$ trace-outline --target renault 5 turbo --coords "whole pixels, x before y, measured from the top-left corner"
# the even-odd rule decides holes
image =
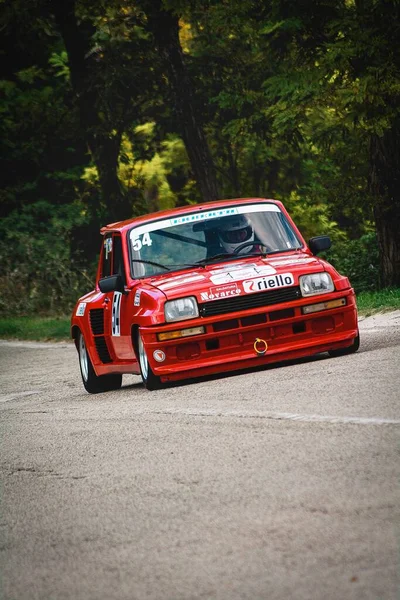
[[[348,278],[338,273],[332,265],[316,255],[329,249],[331,242],[327,236],[313,237],[307,244],[281,202],[270,199],[246,198],[219,201],[159,212],[108,225],[100,230],[103,238],[94,290],[79,299],[72,314],[71,333],[77,348],[83,385],[91,394],[120,388],[123,374],[140,374],[147,389],[154,390],[166,383],[255,367],[326,352],[333,356],[353,353],[360,347],[355,295]]]

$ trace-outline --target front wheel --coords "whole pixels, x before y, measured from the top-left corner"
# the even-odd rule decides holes
[[[153,372],[149,364],[145,348],[139,331],[138,330],[136,339],[137,345],[139,362],[141,374],[145,388],[151,391],[158,389],[162,387],[160,377],[156,376]]]
[[[328,354],[332,357],[338,357],[348,355],[354,353],[359,349],[360,341],[360,337],[359,332],[355,338],[354,337],[353,344],[350,346],[345,348],[341,348],[336,350],[332,350],[328,351]]]
[[[78,350],[81,375],[83,384],[87,392],[94,394],[118,389],[121,387],[122,381],[122,375],[118,374],[114,374],[99,376],[97,376],[92,365],[86,346],[83,334],[79,332],[78,341]]]

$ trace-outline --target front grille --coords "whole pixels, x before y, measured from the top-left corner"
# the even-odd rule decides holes
[[[101,307],[100,309],[93,309],[89,311],[90,323],[93,335],[100,335],[104,334],[104,311]]]
[[[295,312],[294,309],[282,309],[284,310],[272,311],[269,313],[269,317],[271,321],[282,320],[282,319],[291,318],[295,316]]]
[[[94,340],[98,354],[99,357],[102,363],[105,364],[112,362],[112,359],[109,353],[105,338],[103,337],[95,337]]]
[[[221,321],[217,322],[213,324],[213,330],[216,332],[224,331],[239,328],[239,320],[237,319],[229,319],[231,320]]]
[[[212,316],[240,311],[287,302],[298,300],[301,296],[299,285],[286,288],[253,294],[248,294],[231,298],[209,302],[199,305],[200,315],[204,317]]]

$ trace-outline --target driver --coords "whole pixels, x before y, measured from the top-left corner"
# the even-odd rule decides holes
[[[240,246],[246,242],[249,242],[249,246],[243,249],[243,252],[248,253],[251,248],[250,242],[254,241],[254,231],[252,225],[245,215],[236,215],[227,217],[223,220],[218,231],[219,240],[222,247],[227,253],[233,253]]]

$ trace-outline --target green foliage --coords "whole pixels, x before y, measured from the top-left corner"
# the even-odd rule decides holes
[[[379,265],[379,256],[377,240],[375,233],[369,233],[356,240],[341,242],[334,244],[331,250],[326,253],[326,257],[335,267],[340,273],[349,277],[351,283],[357,293],[379,288],[381,284],[381,279]]]
[[[156,127],[154,122],[148,122],[135,127],[133,131],[122,136],[118,168],[118,176],[126,194],[137,194],[143,201],[135,207],[143,212],[151,212],[171,208],[179,204],[191,203],[192,184],[194,184],[189,175],[189,163],[183,142],[178,136],[170,134],[159,143],[156,138]],[[81,177],[92,187],[98,190],[99,183],[98,170],[93,166],[88,166]],[[182,187],[181,181],[185,182]]]
[[[16,81],[0,80],[0,89],[2,93],[0,104],[0,154],[2,177],[0,196],[5,214],[24,204],[28,204],[42,198],[56,204],[73,202],[77,194],[83,191],[79,189],[80,175],[84,164],[87,159],[80,135],[75,112],[70,110],[64,100],[68,92],[63,82],[54,77],[51,70],[40,69],[33,66],[16,72]],[[69,184],[65,185],[65,180],[69,180]]]
[[[338,226],[336,222],[330,219],[327,205],[322,202],[303,201],[297,192],[292,192],[288,198],[284,200],[286,208],[288,209],[295,223],[300,230],[306,241],[313,236],[322,235],[329,235],[334,242],[343,243],[347,239],[345,234]]]
[[[68,64],[68,56],[65,50],[59,53],[53,52],[49,60],[49,64],[54,68],[56,76],[65,79],[66,82],[69,82],[70,78],[70,70]]]
[[[43,201],[25,207],[18,213],[14,211],[1,221],[0,234],[3,242],[0,251],[1,272],[0,277],[0,314],[5,315],[30,314],[64,314],[70,310],[78,297],[85,291],[92,289],[95,273],[93,267],[88,266],[78,252],[72,250],[72,237],[74,229],[85,223],[86,217],[79,203],[58,207]]]

